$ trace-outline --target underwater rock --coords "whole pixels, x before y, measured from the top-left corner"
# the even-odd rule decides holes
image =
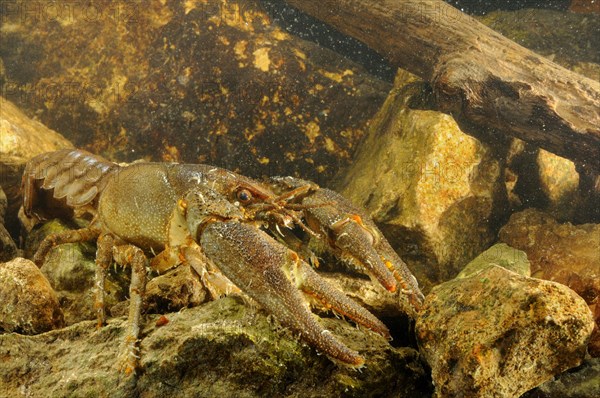
[[[399,304],[403,300],[383,288],[380,283],[372,281],[365,277],[348,276],[348,274],[339,272],[320,272],[319,276],[326,280],[330,284],[342,291],[349,297],[379,317],[383,316],[388,317],[402,317],[407,316],[405,312],[402,312],[403,305]],[[403,294],[399,292],[396,294]]]
[[[596,220],[600,215],[600,210],[597,205],[598,201],[598,194],[591,191],[581,190],[580,176],[573,162],[538,148],[514,138],[507,156],[506,186],[511,207],[517,211],[529,207],[534,207],[549,213],[554,217],[561,220]]]
[[[41,272],[45,276],[57,295],[63,312],[66,326],[85,320],[93,320],[97,317],[95,307],[94,277],[96,272],[95,257],[95,247],[89,243],[69,243],[56,246],[50,250],[41,268]],[[28,258],[32,258],[40,242],[48,235],[83,227],[82,223],[67,222],[56,219],[47,222],[33,229],[27,237],[25,244],[25,254]],[[117,272],[111,269],[105,281],[105,305],[109,309],[120,301],[124,300],[129,285],[124,272]]]
[[[544,209],[560,219],[571,219],[574,215],[581,203],[578,190],[579,184],[579,175],[573,162],[567,159],[558,156],[544,150],[540,149],[537,156],[537,162],[539,177],[539,182],[538,189],[541,190],[547,199],[547,204]]]
[[[0,78],[7,96],[47,125],[62,132],[78,146],[114,160],[131,161],[141,158],[163,161],[213,164],[254,177],[266,175],[296,175],[321,183],[328,181],[338,168],[350,163],[352,153],[364,134],[369,120],[376,112],[390,89],[390,84],[370,75],[364,68],[339,54],[293,36],[274,25],[259,0],[235,0],[115,2],[100,0],[50,8],[59,15],[44,16],[45,8],[41,6],[22,15],[17,5],[8,8],[2,17],[10,29],[4,29],[0,38],[5,73]]]
[[[0,328],[6,331],[27,334],[37,334],[64,326],[64,320],[57,296],[47,280],[32,261],[22,258],[16,258],[10,262],[0,263],[0,314]]]
[[[154,313],[161,313],[178,311],[184,308],[195,307],[209,300],[210,299],[209,292],[204,287],[199,277],[191,267],[186,265],[181,265],[163,274],[152,278],[147,284],[144,299],[146,303],[146,311]]]
[[[494,264],[502,260],[491,261],[487,268],[436,286],[426,298],[423,310],[418,317],[416,327],[421,352],[431,367],[436,397],[464,397],[519,396],[563,371],[580,364],[584,357],[587,345],[593,326],[593,320],[589,309],[582,298],[565,286],[557,283],[525,277]]]
[[[525,252],[511,247],[504,243],[497,243],[482,253],[468,264],[463,269],[456,277],[456,279],[461,279],[470,277],[477,273],[486,269],[493,265],[498,266],[523,276],[529,277],[531,274],[530,267],[530,263]]]
[[[155,397],[224,396],[251,397],[277,396],[296,397],[322,397],[333,396],[363,397],[388,396],[393,390],[393,396],[427,396],[431,394],[431,385],[415,350],[410,348],[394,348],[384,339],[334,318],[322,319],[323,324],[345,343],[364,354],[367,360],[365,367],[360,371],[336,365],[304,344],[289,332],[279,328],[264,314],[237,297],[227,297],[201,306],[165,315],[169,322],[157,322],[160,316],[149,316],[143,326],[141,346],[141,365],[143,369],[135,378],[126,378],[116,370],[115,364],[126,329],[125,318],[110,319],[107,326],[96,331],[94,322],[84,322],[56,331],[36,336],[0,335],[0,388],[9,395],[19,395],[22,390],[32,397],[63,396],[71,395],[125,397],[136,396]]]
[[[560,223],[548,214],[535,209],[528,209],[521,212],[513,214],[508,223],[500,230],[500,239],[513,247],[525,251],[531,264],[532,276],[558,282],[568,286],[580,295],[591,306],[600,306],[600,224],[591,224],[573,225],[569,223]],[[594,356],[600,356],[600,334],[598,330],[600,318],[596,322],[597,327],[590,345],[590,353]]]
[[[0,185],[5,191],[8,201],[8,208],[5,221],[8,229],[17,235],[18,231],[17,213],[21,203],[20,188],[22,175],[26,162],[32,157],[42,153],[68,147],[73,147],[71,143],[59,134],[27,116],[14,104],[0,96]]]
[[[142,311],[147,314],[163,314],[188,308],[192,308],[202,304],[210,300],[209,291],[200,284],[197,276],[189,274],[189,267],[183,267],[181,266],[164,274],[153,278],[149,280],[146,286],[146,292],[143,298],[144,307]],[[126,299],[113,305],[109,309],[110,317],[127,317],[130,310],[130,300]],[[157,324],[169,322],[168,318],[163,316],[157,320]],[[183,270],[179,268],[188,268]]]
[[[600,396],[600,358],[586,359],[578,368],[563,373],[559,375],[553,380],[548,381],[536,388],[524,394],[521,398],[588,398]]]
[[[65,324],[69,325],[86,320],[96,320],[94,280],[96,270],[95,257],[95,246],[90,243],[67,243],[52,248],[48,254],[41,269],[58,296],[65,316]],[[144,297],[145,306],[144,311],[152,313],[161,313],[177,311],[183,308],[196,306],[208,300],[207,291],[202,285],[197,275],[189,267],[180,266],[162,275],[150,274]],[[105,280],[105,305],[111,316],[126,316],[129,310],[128,291],[130,280],[130,268],[116,265],[110,268]],[[40,242],[48,235],[83,227],[81,220],[70,222],[57,219],[53,219],[33,229],[26,239],[25,252],[28,258],[32,258]]]
[[[375,117],[365,141],[361,146],[350,169],[342,173],[337,189],[357,205],[365,207],[401,256],[410,265],[415,262],[428,265],[426,269],[412,268],[425,291],[432,285],[455,276],[464,265],[492,243],[500,226],[498,220],[506,216],[506,198],[501,173],[502,168],[492,149],[461,131],[451,116],[439,112],[410,109],[407,103],[421,94],[422,85],[405,72],[399,70],[394,88],[380,111]]]

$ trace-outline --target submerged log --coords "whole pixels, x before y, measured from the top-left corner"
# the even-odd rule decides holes
[[[286,0],[289,4],[337,28],[342,32],[358,39],[389,59],[394,65],[405,69],[430,82],[436,96],[440,110],[451,113],[466,131],[473,131],[473,127],[498,131],[524,140],[556,154],[573,160],[581,170],[597,174],[600,170],[600,83],[576,74],[517,44],[440,0],[417,1],[323,0],[318,1]]]

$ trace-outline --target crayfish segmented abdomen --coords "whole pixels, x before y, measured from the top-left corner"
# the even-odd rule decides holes
[[[98,193],[102,191],[112,173],[118,169],[118,165],[85,151],[68,149],[42,154],[27,163],[22,180],[23,202],[24,213],[29,217],[37,216],[42,219],[63,216],[77,210],[94,212]]]

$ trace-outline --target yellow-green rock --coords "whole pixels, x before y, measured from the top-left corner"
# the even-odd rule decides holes
[[[586,349],[594,324],[592,313],[582,298],[569,288],[559,283],[522,276],[490,262],[486,268],[462,278],[458,278],[436,286],[426,298],[423,308],[418,317],[416,327],[420,350],[432,370],[432,377],[435,387],[435,397],[516,397],[552,378],[565,370],[579,365],[586,355]]]
[[[361,146],[350,169],[342,174],[338,190],[358,205],[364,206],[406,261],[413,259],[428,264],[425,268],[413,270],[426,290],[429,283],[451,278],[470,260],[492,243],[495,238],[498,217],[502,217],[505,201],[503,185],[500,180],[502,166],[488,147],[461,131],[451,116],[434,111],[409,109],[407,102],[419,95],[421,87],[412,77],[401,71],[396,79],[395,88],[380,111],[375,117],[365,142]]]

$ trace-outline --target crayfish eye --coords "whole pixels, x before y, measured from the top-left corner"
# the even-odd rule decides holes
[[[252,196],[251,192],[246,189],[241,189],[236,192],[236,199],[242,204],[247,204],[251,202],[252,200]]]

